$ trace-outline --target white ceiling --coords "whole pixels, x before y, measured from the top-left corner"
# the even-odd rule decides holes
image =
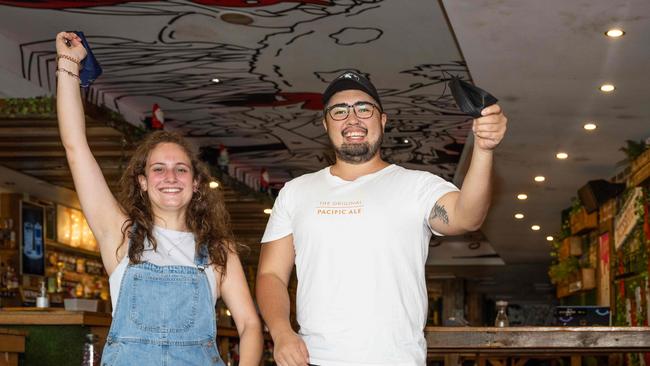
[[[619,150],[627,139],[640,140],[650,137],[650,44],[646,38],[650,31],[650,2],[642,0],[630,1],[521,1],[513,0],[485,1],[442,1],[475,83],[498,96],[509,119],[507,136],[496,154],[496,189],[493,205],[483,230],[495,249],[507,263],[547,262],[549,250],[545,237],[560,231],[560,211],[570,205],[570,200],[587,181],[595,179],[608,179],[618,173],[617,163],[626,157]],[[621,27],[627,34],[619,39],[609,39],[603,32],[613,27]],[[618,89],[606,95],[597,89],[605,82],[612,82]],[[583,123],[593,120],[599,127],[593,132],[584,131]],[[569,154],[568,160],[558,161],[554,154],[561,149]],[[513,218],[514,212],[522,212],[527,216],[519,222]],[[534,175],[546,175],[545,183],[533,182]],[[521,192],[527,193],[529,198],[523,202],[517,200],[516,195]],[[535,233],[529,228],[533,224],[539,224],[543,229]]]
[[[98,81],[92,98],[120,111],[135,124],[150,112],[151,103],[158,100],[175,127],[197,137],[196,144],[215,146],[223,142],[242,151],[231,155],[253,174],[263,165],[278,167],[272,174],[281,179],[325,165],[318,107],[304,107],[312,93],[320,93],[337,70],[350,66],[369,73],[383,97],[394,127],[387,134],[387,149],[393,161],[415,168],[430,170],[451,178],[456,167],[468,125],[463,117],[456,115],[440,76],[445,69],[466,76],[468,71],[476,84],[497,96],[509,119],[509,132],[496,154],[496,185],[492,210],[482,230],[481,250],[468,253],[489,256],[496,252],[507,266],[440,267],[441,263],[473,265],[472,261],[460,263],[450,258],[466,256],[457,242],[432,248],[432,271],[483,279],[482,290],[489,292],[490,283],[529,276],[530,282],[508,288],[494,287],[493,297],[509,293],[526,297],[544,281],[549,249],[544,236],[559,231],[561,210],[568,207],[578,188],[591,179],[608,178],[617,172],[616,163],[625,157],[618,150],[626,139],[643,139],[650,136],[650,108],[649,97],[650,47],[645,37],[650,33],[650,1],[583,1],[451,0],[433,1],[363,0],[313,1],[300,5],[291,1],[258,1],[258,8],[245,2],[227,9],[218,5],[235,2],[215,0],[213,8],[188,1],[127,3],[111,0],[112,6],[57,10],[0,5],[0,97],[18,97],[52,93],[53,37],[61,29],[83,29],[97,47],[96,53],[106,72]],[[177,64],[184,74],[180,89],[160,78],[177,73],[159,65],[163,62],[176,61],[175,47],[185,45],[202,57],[217,57],[204,64],[184,59]],[[223,23],[222,13],[242,13],[254,19],[252,28]],[[611,26],[622,27],[627,33],[622,39],[610,40],[602,34]],[[205,81],[216,73],[233,79],[216,88]],[[605,96],[597,88],[606,81],[616,84],[617,90]],[[582,127],[584,121],[596,121],[598,129],[588,134]],[[559,162],[554,156],[559,149],[569,152],[569,159]],[[411,148],[394,142],[406,137],[416,142]],[[544,174],[548,180],[541,184],[533,182],[533,175]],[[520,192],[528,193],[529,199],[520,203],[515,197]],[[281,104],[299,93],[299,104]],[[524,212],[526,219],[515,222],[513,213]],[[543,227],[538,233],[529,230],[533,222]],[[443,252],[451,259],[447,263],[439,261]],[[148,69],[157,73],[152,79],[145,76]],[[273,98],[273,107],[259,96]],[[235,57],[226,64],[221,56]],[[195,91],[210,90],[208,96]]]

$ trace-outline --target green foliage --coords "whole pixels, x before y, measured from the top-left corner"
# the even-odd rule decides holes
[[[53,117],[55,114],[55,103],[53,97],[43,96],[44,97],[26,98],[14,98],[0,99],[0,116],[6,118],[42,117],[40,118]]]
[[[574,197],[571,198],[571,209],[570,213],[571,215],[579,213],[580,211],[583,207],[583,205],[579,198],[574,196]]]
[[[630,140],[626,140],[626,146],[620,148],[619,150],[625,153],[628,163],[640,156],[648,147],[645,142],[641,140],[639,141]]]
[[[576,273],[579,269],[579,262],[577,258],[572,256],[567,257],[569,258],[561,259],[556,263],[550,266],[548,273],[551,283],[556,284],[564,281],[570,278],[571,275]]]

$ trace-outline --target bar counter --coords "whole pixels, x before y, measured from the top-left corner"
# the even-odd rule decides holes
[[[111,315],[106,313],[79,311],[69,311],[59,308],[0,308],[0,328],[29,333],[25,344],[24,361],[23,366],[80,365],[82,360],[85,337],[89,332],[97,335],[99,339],[98,346],[102,348],[111,323]]]
[[[0,366],[17,366],[18,364],[19,354],[25,352],[25,338],[27,334],[26,332],[9,329],[0,328]]]
[[[494,358],[498,356],[512,358],[512,365],[524,364],[526,360],[532,358],[566,356],[571,357],[571,365],[581,365],[581,355],[593,355],[630,352],[650,352],[650,327],[586,327],[508,327],[504,328],[490,327],[425,327],[425,333],[429,355],[469,355],[476,359],[479,365],[484,365],[487,359]],[[445,357],[445,364],[449,365],[456,361],[451,357]]]

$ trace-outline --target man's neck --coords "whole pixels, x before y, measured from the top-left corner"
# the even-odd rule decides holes
[[[366,162],[358,164],[352,164],[341,160],[337,158],[336,163],[330,167],[330,173],[335,176],[347,181],[353,181],[360,177],[377,172],[390,165],[390,164],[382,160],[378,153],[370,160]]]

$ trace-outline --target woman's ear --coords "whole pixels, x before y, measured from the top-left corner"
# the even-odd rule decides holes
[[[138,175],[138,180],[140,187],[140,189],[144,192],[148,191],[147,190],[147,181],[145,176],[143,175]]]

